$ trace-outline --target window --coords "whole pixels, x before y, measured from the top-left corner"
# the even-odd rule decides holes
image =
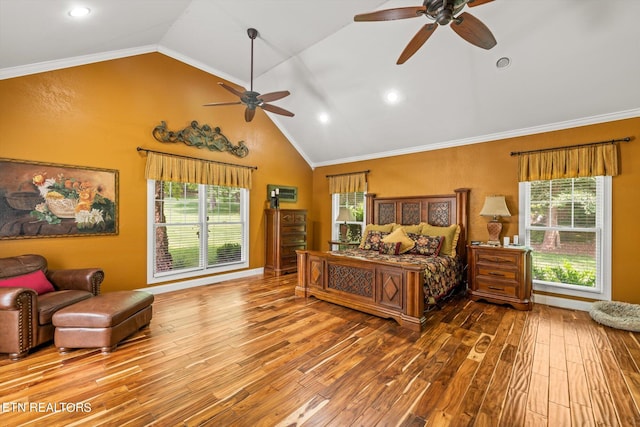
[[[524,234],[525,244],[533,249],[533,269],[534,289],[560,294],[596,299],[610,299],[611,229],[611,177],[586,177],[526,182],[521,182],[520,229]]]
[[[248,191],[242,188],[163,181],[149,180],[148,193],[149,236],[148,249],[149,268],[148,279],[151,283],[190,277],[248,267]]]
[[[350,192],[348,193],[334,193],[332,201],[332,240],[340,240],[341,236],[341,225],[343,229],[346,222],[346,241],[353,242],[360,241],[365,224],[365,192]],[[344,221],[337,221],[341,209],[345,209],[349,212],[352,219]]]

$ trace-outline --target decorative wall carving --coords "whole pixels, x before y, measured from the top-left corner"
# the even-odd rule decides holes
[[[212,151],[227,151],[236,156],[242,158],[248,154],[248,149],[242,140],[237,145],[233,145],[221,132],[219,127],[212,128],[207,124],[200,126],[197,121],[192,121],[188,127],[178,131],[169,131],[165,121],[161,121],[161,124],[155,127],[152,132],[154,138],[160,142],[167,143],[172,143],[181,142],[189,146],[193,146],[197,148],[206,148]]]

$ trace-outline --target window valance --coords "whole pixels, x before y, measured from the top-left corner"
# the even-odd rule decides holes
[[[252,183],[252,170],[258,168],[251,166],[235,165],[227,163],[206,160],[143,149],[138,146],[138,151],[147,151],[147,160],[144,178],[157,180],[237,187],[251,189]]]
[[[510,153],[519,156],[518,171],[519,182],[595,176],[615,176],[619,174],[618,148],[615,142],[631,140],[631,138],[548,149]]]
[[[365,192],[367,183],[366,176],[369,170],[356,172],[331,175],[327,175],[329,182],[329,190],[331,194],[338,193],[361,192]]]

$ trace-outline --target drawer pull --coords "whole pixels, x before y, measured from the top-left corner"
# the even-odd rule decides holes
[[[492,271],[488,273],[490,275],[503,277],[505,276],[504,274],[499,272]]]
[[[504,291],[504,288],[503,287],[489,286],[488,288],[492,290],[495,290]]]

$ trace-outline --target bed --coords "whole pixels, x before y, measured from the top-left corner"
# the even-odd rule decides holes
[[[393,319],[402,326],[415,331],[423,331],[426,322],[425,309],[436,304],[462,282],[466,255],[469,189],[455,189],[454,194],[446,195],[406,197],[379,197],[367,194],[367,230],[374,225],[395,224],[407,226],[426,223],[436,227],[446,227],[459,225],[459,233],[453,256],[429,256],[410,254],[391,255],[374,250],[352,249],[340,251],[297,250],[298,281],[295,290],[296,296],[316,298],[381,317]],[[391,226],[394,231],[399,226]]]

